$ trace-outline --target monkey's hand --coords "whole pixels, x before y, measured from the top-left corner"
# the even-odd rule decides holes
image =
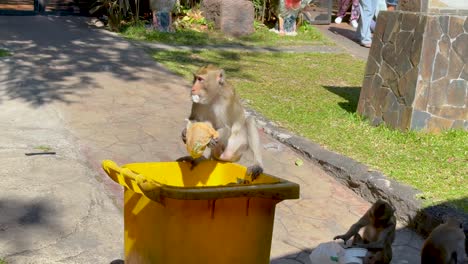
[[[218,140],[217,138],[211,138],[207,146],[212,149],[216,147],[217,146],[219,141]]]
[[[263,173],[263,168],[261,166],[257,165],[252,165],[247,168],[247,175],[250,175],[252,179],[253,182],[259,175]]]
[[[186,144],[186,140],[187,128],[184,128],[181,133],[181,137],[183,142],[185,143],[183,144]]]
[[[195,159],[190,156],[185,156],[175,160],[178,162],[187,162],[191,164],[191,165],[190,169],[192,170],[203,161],[207,159],[206,158],[202,156],[202,157]]]
[[[339,235],[337,237],[336,235],[333,239],[333,240],[342,239],[345,243],[351,238],[344,235]]]

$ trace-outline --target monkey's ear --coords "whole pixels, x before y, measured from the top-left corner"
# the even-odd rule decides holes
[[[225,79],[225,74],[224,70],[220,70],[217,77],[217,80],[220,85],[224,85]]]

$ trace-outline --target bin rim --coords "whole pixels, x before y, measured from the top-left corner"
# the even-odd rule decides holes
[[[124,165],[120,167],[110,160],[104,160],[102,164],[104,171],[108,174],[110,178],[124,187],[143,194],[149,198],[156,201],[160,201],[164,198],[168,198],[182,200],[213,200],[225,198],[249,197],[266,198],[276,200],[295,199],[299,199],[299,184],[265,173],[262,174],[279,181],[274,183],[254,183],[249,185],[239,184],[215,186],[185,187],[175,186],[163,184],[152,180],[152,186],[150,190],[141,186],[141,179],[144,175],[135,173],[130,169],[125,167],[134,164],[157,163],[182,163],[177,161],[161,162],[153,162],[131,163]],[[138,185],[140,190],[136,190],[134,185],[123,184],[117,180],[118,173],[126,178],[131,180]],[[245,167],[241,165],[233,163],[228,163],[237,166]],[[226,163],[228,162],[209,161],[219,163]]]

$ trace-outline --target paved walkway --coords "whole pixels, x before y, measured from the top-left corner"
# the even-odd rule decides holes
[[[0,255],[10,263],[107,263],[123,257],[122,224],[121,208],[122,203],[120,186],[110,181],[100,168],[100,160],[111,159],[120,164],[132,162],[173,160],[185,154],[185,149],[178,137],[190,107],[188,83],[164,69],[140,48],[118,37],[87,27],[85,18],[73,17],[32,16],[28,17],[0,17],[0,45],[14,52],[12,57],[0,59],[0,156],[3,162],[0,171],[1,190],[0,195]],[[261,138],[264,148],[265,172],[299,183],[301,187],[301,199],[284,201],[277,206],[271,257],[273,263],[308,263],[308,253],[320,243],[331,240],[334,235],[342,233],[365,212],[369,204],[333,179],[308,160],[300,167],[294,165],[294,161],[301,157],[262,132]],[[398,230],[393,263],[419,264],[418,253],[422,240],[411,231],[402,228]],[[24,156],[39,146],[49,146],[57,155]],[[242,163],[249,161],[247,156]]]

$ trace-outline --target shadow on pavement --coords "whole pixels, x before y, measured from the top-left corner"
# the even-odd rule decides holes
[[[347,38],[353,41],[355,41],[357,40],[356,35],[356,31],[354,30],[349,29],[341,27],[331,26],[329,27],[329,31],[334,32],[332,33],[338,34]]]
[[[30,248],[29,244],[37,240],[32,237],[32,233],[46,235],[51,232],[56,233],[61,232],[61,227],[55,219],[57,217],[57,213],[54,208],[52,201],[44,200],[35,198],[30,200],[0,199],[0,243],[9,246],[14,250],[9,250],[9,252],[16,252],[15,255],[23,253],[26,248]],[[1,256],[5,258],[9,256]]]
[[[67,103],[73,103],[70,95],[84,96],[86,89],[94,89],[101,88],[90,75],[107,72],[112,74],[114,78],[124,81],[139,80],[138,72],[146,67],[154,67],[154,63],[150,60],[142,60],[140,54],[128,48],[129,44],[110,34],[104,34],[98,30],[90,30],[86,24],[87,18],[79,17],[29,16],[18,17],[12,16],[0,16],[0,48],[7,48],[13,55],[6,59],[0,61],[0,93],[3,93],[4,99],[20,99],[36,107],[56,101]]]
[[[350,113],[352,113],[356,112],[357,107],[359,100],[360,93],[361,87],[349,87],[327,86],[323,86],[324,88],[333,93],[340,96],[341,97],[346,100],[348,101],[346,102],[339,102],[338,105],[343,109]]]

